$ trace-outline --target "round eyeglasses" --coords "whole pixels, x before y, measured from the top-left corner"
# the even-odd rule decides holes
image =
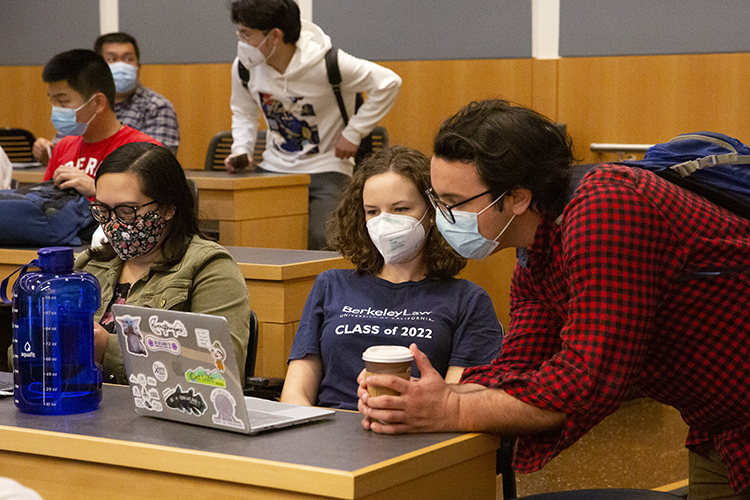
[[[429,188],[426,192],[431,203],[436,210],[440,212],[447,221],[452,224],[456,223],[452,209],[490,193],[490,191],[488,190],[458,203],[451,205],[446,204],[444,201],[440,200],[433,188]]]
[[[153,204],[157,204],[156,200],[140,205],[118,205],[113,208],[106,205],[100,202],[94,202],[90,204],[89,209],[93,217],[98,223],[103,224],[109,222],[113,214],[122,224],[131,224],[136,220],[137,212],[140,208]]]

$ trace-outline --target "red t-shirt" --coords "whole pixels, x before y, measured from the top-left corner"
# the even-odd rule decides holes
[[[82,136],[67,136],[60,140],[52,150],[52,154],[45,173],[44,180],[52,179],[55,170],[61,166],[73,166],[86,172],[90,177],[94,178],[101,161],[117,148],[125,144],[135,142],[147,142],[162,145],[151,137],[124,124],[122,129],[106,139],[93,143],[84,143]]]

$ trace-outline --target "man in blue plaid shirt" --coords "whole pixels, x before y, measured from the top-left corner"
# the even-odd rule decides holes
[[[170,101],[156,92],[143,86],[139,80],[140,62],[140,53],[136,40],[130,34],[119,32],[100,36],[95,43],[94,50],[102,56],[109,65],[115,81],[116,90],[115,113],[120,122],[152,137],[176,154],[179,142],[179,128],[175,108]],[[37,160],[46,164],[49,160],[49,152],[53,146],[62,137],[59,133],[52,142],[45,138],[37,138],[32,152]]]

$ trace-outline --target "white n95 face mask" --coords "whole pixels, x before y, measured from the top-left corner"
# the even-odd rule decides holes
[[[458,254],[468,259],[481,260],[491,255],[498,245],[497,241],[504,233],[515,218],[515,213],[494,240],[489,240],[480,233],[478,227],[478,216],[499,201],[506,194],[504,193],[479,213],[452,210],[455,221],[452,225],[443,215],[436,216],[436,224],[438,229],[449,244]]]
[[[260,51],[260,47],[266,42],[270,33],[268,33],[257,47],[249,44],[241,40],[238,41],[238,56],[239,60],[246,69],[250,69],[266,62],[267,60],[266,56]],[[275,46],[274,48],[269,56],[270,58],[275,51]]]
[[[398,264],[410,260],[419,252],[425,239],[425,231],[422,222],[428,211],[427,209],[420,220],[410,216],[395,214],[383,213],[367,221],[368,232],[375,246],[384,258],[385,264]]]

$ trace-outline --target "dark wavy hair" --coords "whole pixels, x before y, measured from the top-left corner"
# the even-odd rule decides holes
[[[426,194],[426,190],[430,187],[430,161],[424,154],[416,150],[400,146],[393,146],[379,151],[367,158],[356,170],[350,183],[343,193],[339,204],[327,226],[329,247],[339,252],[353,263],[360,274],[378,274],[384,266],[384,259],[371,240],[366,226],[363,202],[363,189],[367,180],[376,175],[388,172],[394,172],[412,181],[428,207],[430,220],[434,220],[434,210]],[[423,258],[427,268],[427,276],[443,278],[455,276],[466,264],[466,260],[457,254],[447,243],[437,229],[433,227],[428,232],[423,249]]]
[[[166,269],[177,263],[184,257],[193,235],[201,236],[194,205],[194,199],[181,165],[169,149],[155,144],[143,142],[135,142],[123,145],[117,148],[104,159],[96,172],[95,180],[96,184],[102,176],[111,173],[134,173],[137,177],[140,189],[143,194],[157,202],[161,206],[171,206],[175,211],[170,223],[169,230],[165,233],[161,248],[162,258],[153,267],[157,269]],[[94,260],[106,261],[115,257],[116,253],[108,242],[107,244],[89,251]]]
[[[570,179],[570,168],[573,162],[572,141],[562,127],[535,111],[500,100],[487,100],[479,102],[472,102],[460,110],[457,114],[443,122],[434,142],[434,156],[444,160],[454,162],[473,163],[481,180],[491,192],[494,200],[504,192],[518,188],[528,189],[532,196],[532,208],[539,212],[549,212],[558,216],[564,208],[566,188]]]

